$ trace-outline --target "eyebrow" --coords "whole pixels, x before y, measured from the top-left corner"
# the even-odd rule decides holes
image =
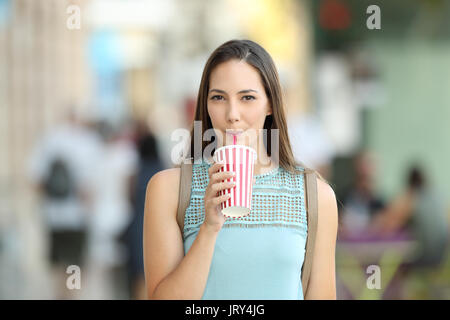
[[[253,92],[258,93],[258,91],[251,89],[245,89],[247,90],[242,90],[238,92],[238,94],[245,93]],[[214,91],[220,93],[227,94],[224,90],[216,89],[212,89],[209,91],[210,93]]]

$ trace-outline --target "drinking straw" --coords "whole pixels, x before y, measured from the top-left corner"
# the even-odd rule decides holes
[[[233,144],[236,145],[236,135],[233,135]]]

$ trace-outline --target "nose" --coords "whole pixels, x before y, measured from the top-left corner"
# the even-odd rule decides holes
[[[240,113],[238,104],[233,101],[230,101],[228,105],[227,116],[227,121],[231,123],[234,123],[240,121]]]

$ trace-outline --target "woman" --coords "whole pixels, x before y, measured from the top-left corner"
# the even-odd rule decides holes
[[[225,43],[215,50],[207,61],[201,80],[195,116],[195,121],[201,121],[202,133],[212,128],[216,133],[216,142],[218,146],[224,145],[226,134],[230,130],[242,132],[259,132],[244,141],[245,135],[241,134],[237,142],[254,148],[258,153],[254,171],[254,183],[252,201],[252,212],[246,217],[238,219],[226,219],[220,211],[220,205],[228,196],[218,196],[220,190],[232,188],[232,184],[222,181],[232,177],[228,172],[219,173],[221,164],[212,162],[210,157],[198,160],[196,155],[194,159],[190,205],[186,210],[184,233],[180,232],[176,219],[180,176],[180,168],[174,168],[159,172],[152,177],[147,188],[144,228],[144,260],[147,291],[149,299],[335,299],[335,247],[337,231],[337,209],[335,195],[330,186],[321,180],[317,180],[318,198],[318,226],[308,293],[304,298],[301,283],[301,269],[304,258],[307,231],[302,168],[295,163],[288,138],[281,90],[277,71],[269,54],[260,45],[248,40],[233,40]],[[267,129],[270,138],[272,129],[278,129],[279,137],[277,155],[269,138],[262,149],[257,147],[262,129]],[[192,139],[190,149],[192,155],[196,141]],[[201,141],[202,156],[207,142]]]

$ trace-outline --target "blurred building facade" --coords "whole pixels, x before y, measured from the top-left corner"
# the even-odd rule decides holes
[[[31,187],[26,178],[27,157],[36,137],[57,122],[61,109],[70,104],[82,104],[85,97],[89,96],[90,81],[89,71],[83,49],[86,39],[87,29],[82,29],[72,32],[66,26],[68,1],[37,1],[19,0],[19,1],[0,1],[1,20],[0,25],[0,131],[0,148],[2,155],[0,159],[1,203],[0,224],[2,243],[2,264],[10,260],[13,264],[1,266],[2,284],[1,297],[21,298],[35,297],[43,292],[38,288],[45,283],[39,283],[44,266],[39,263],[44,246],[39,225],[39,218],[34,211],[34,201]],[[82,8],[87,2],[77,1],[78,6]]]

